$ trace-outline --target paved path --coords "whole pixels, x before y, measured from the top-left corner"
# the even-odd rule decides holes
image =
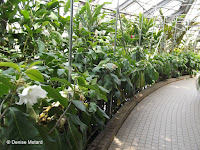
[[[128,117],[118,132],[108,150],[174,150],[200,150],[200,92],[197,91],[196,86],[196,77],[191,79],[183,80],[172,83],[160,88],[153,93],[146,97],[142,102],[138,104]]]

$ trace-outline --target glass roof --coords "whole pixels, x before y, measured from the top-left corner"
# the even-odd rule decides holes
[[[179,19],[178,23],[188,27],[190,22],[195,19],[195,22],[200,22],[200,0],[92,0],[92,4],[96,5],[97,4],[102,4],[105,2],[110,2],[113,4],[109,4],[105,6],[105,10],[115,11],[117,7],[117,3],[119,2],[119,11],[121,14],[125,14],[128,18],[134,17],[132,16],[137,15],[140,13],[144,13],[145,17],[151,18],[152,17],[157,17],[159,22],[160,20],[161,22],[161,15],[159,11],[162,10],[163,16],[167,19],[167,23],[169,23],[169,24],[177,18],[183,15],[185,15],[184,19]],[[200,23],[198,26],[198,24],[194,26],[193,26],[186,32],[186,36],[190,36],[193,35],[192,39],[195,39],[199,33],[200,27]],[[88,0],[80,0],[80,2],[85,2]]]

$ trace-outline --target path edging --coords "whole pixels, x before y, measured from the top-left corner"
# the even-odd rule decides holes
[[[88,150],[107,150],[109,147],[115,136],[122,125],[130,113],[135,107],[139,102],[140,102],[147,96],[161,87],[170,83],[181,80],[191,78],[190,74],[185,76],[182,76],[178,78],[173,78],[158,82],[136,94],[132,99],[125,103],[125,105],[120,108],[108,122],[105,127],[105,129],[101,131],[87,149]]]

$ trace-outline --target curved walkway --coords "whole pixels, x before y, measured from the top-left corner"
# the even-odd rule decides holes
[[[162,87],[142,100],[133,110],[128,117],[118,132],[111,144],[108,150],[174,150],[200,150],[200,92],[196,88],[196,78],[190,78],[190,79],[174,82],[163,87]]]

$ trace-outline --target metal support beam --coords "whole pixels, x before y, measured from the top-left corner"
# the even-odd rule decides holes
[[[121,29],[123,42],[124,46],[124,50],[126,51],[126,47],[124,35],[123,30],[121,19],[120,13],[119,15],[120,27]]]
[[[115,35],[114,48],[114,54],[115,56],[116,49],[117,35],[117,25],[118,21],[119,7],[119,0],[118,1],[116,11],[116,17],[115,30]]]
[[[158,43],[155,49],[154,54],[150,57],[153,58],[154,58],[154,57],[158,51],[158,47],[159,47],[161,40],[164,34],[162,33]]]
[[[150,45],[150,49],[149,50],[153,49],[152,48],[152,44],[154,37],[153,36],[155,23],[155,18],[153,18],[153,28],[151,38]]]
[[[126,0],[125,2],[120,5],[119,6],[119,10],[122,10],[126,8],[132,4],[136,2],[136,0]]]
[[[167,20],[169,20],[169,21],[174,19],[174,18],[184,14],[186,14],[186,16],[189,11],[191,7],[194,2],[194,0],[188,0],[188,2],[183,2],[179,9],[179,10],[176,11],[176,12],[169,16]]]
[[[163,28],[162,26],[163,30],[163,35],[161,45],[161,49],[163,53],[165,49],[165,29],[164,31],[165,27],[165,17],[163,16],[164,17],[163,22]]]
[[[69,37],[69,59],[68,57],[69,61],[68,76],[68,80],[71,84],[71,75],[72,69],[71,68],[72,64],[71,66],[72,62],[72,43],[73,45],[72,40],[73,26],[73,5],[74,1],[72,0],[70,2],[70,22]]]
[[[144,15],[147,16],[148,16],[149,12],[150,13],[152,14],[155,10],[155,7],[159,8],[165,5],[171,1],[173,0],[164,0],[162,1],[156,5],[150,8],[149,10],[145,11]]]
[[[177,18],[175,19],[176,23],[174,29],[175,30],[173,36],[173,43],[172,46],[173,44],[172,50],[174,50],[176,42],[176,27],[178,18],[177,20]]]
[[[139,47],[141,44],[142,32],[143,22],[144,18],[144,14],[143,12],[142,17],[140,28],[140,32],[139,43]],[[144,13],[144,8],[143,11]]]
[[[200,31],[199,31],[194,43],[194,52],[195,52],[197,44],[197,41],[200,36]]]

